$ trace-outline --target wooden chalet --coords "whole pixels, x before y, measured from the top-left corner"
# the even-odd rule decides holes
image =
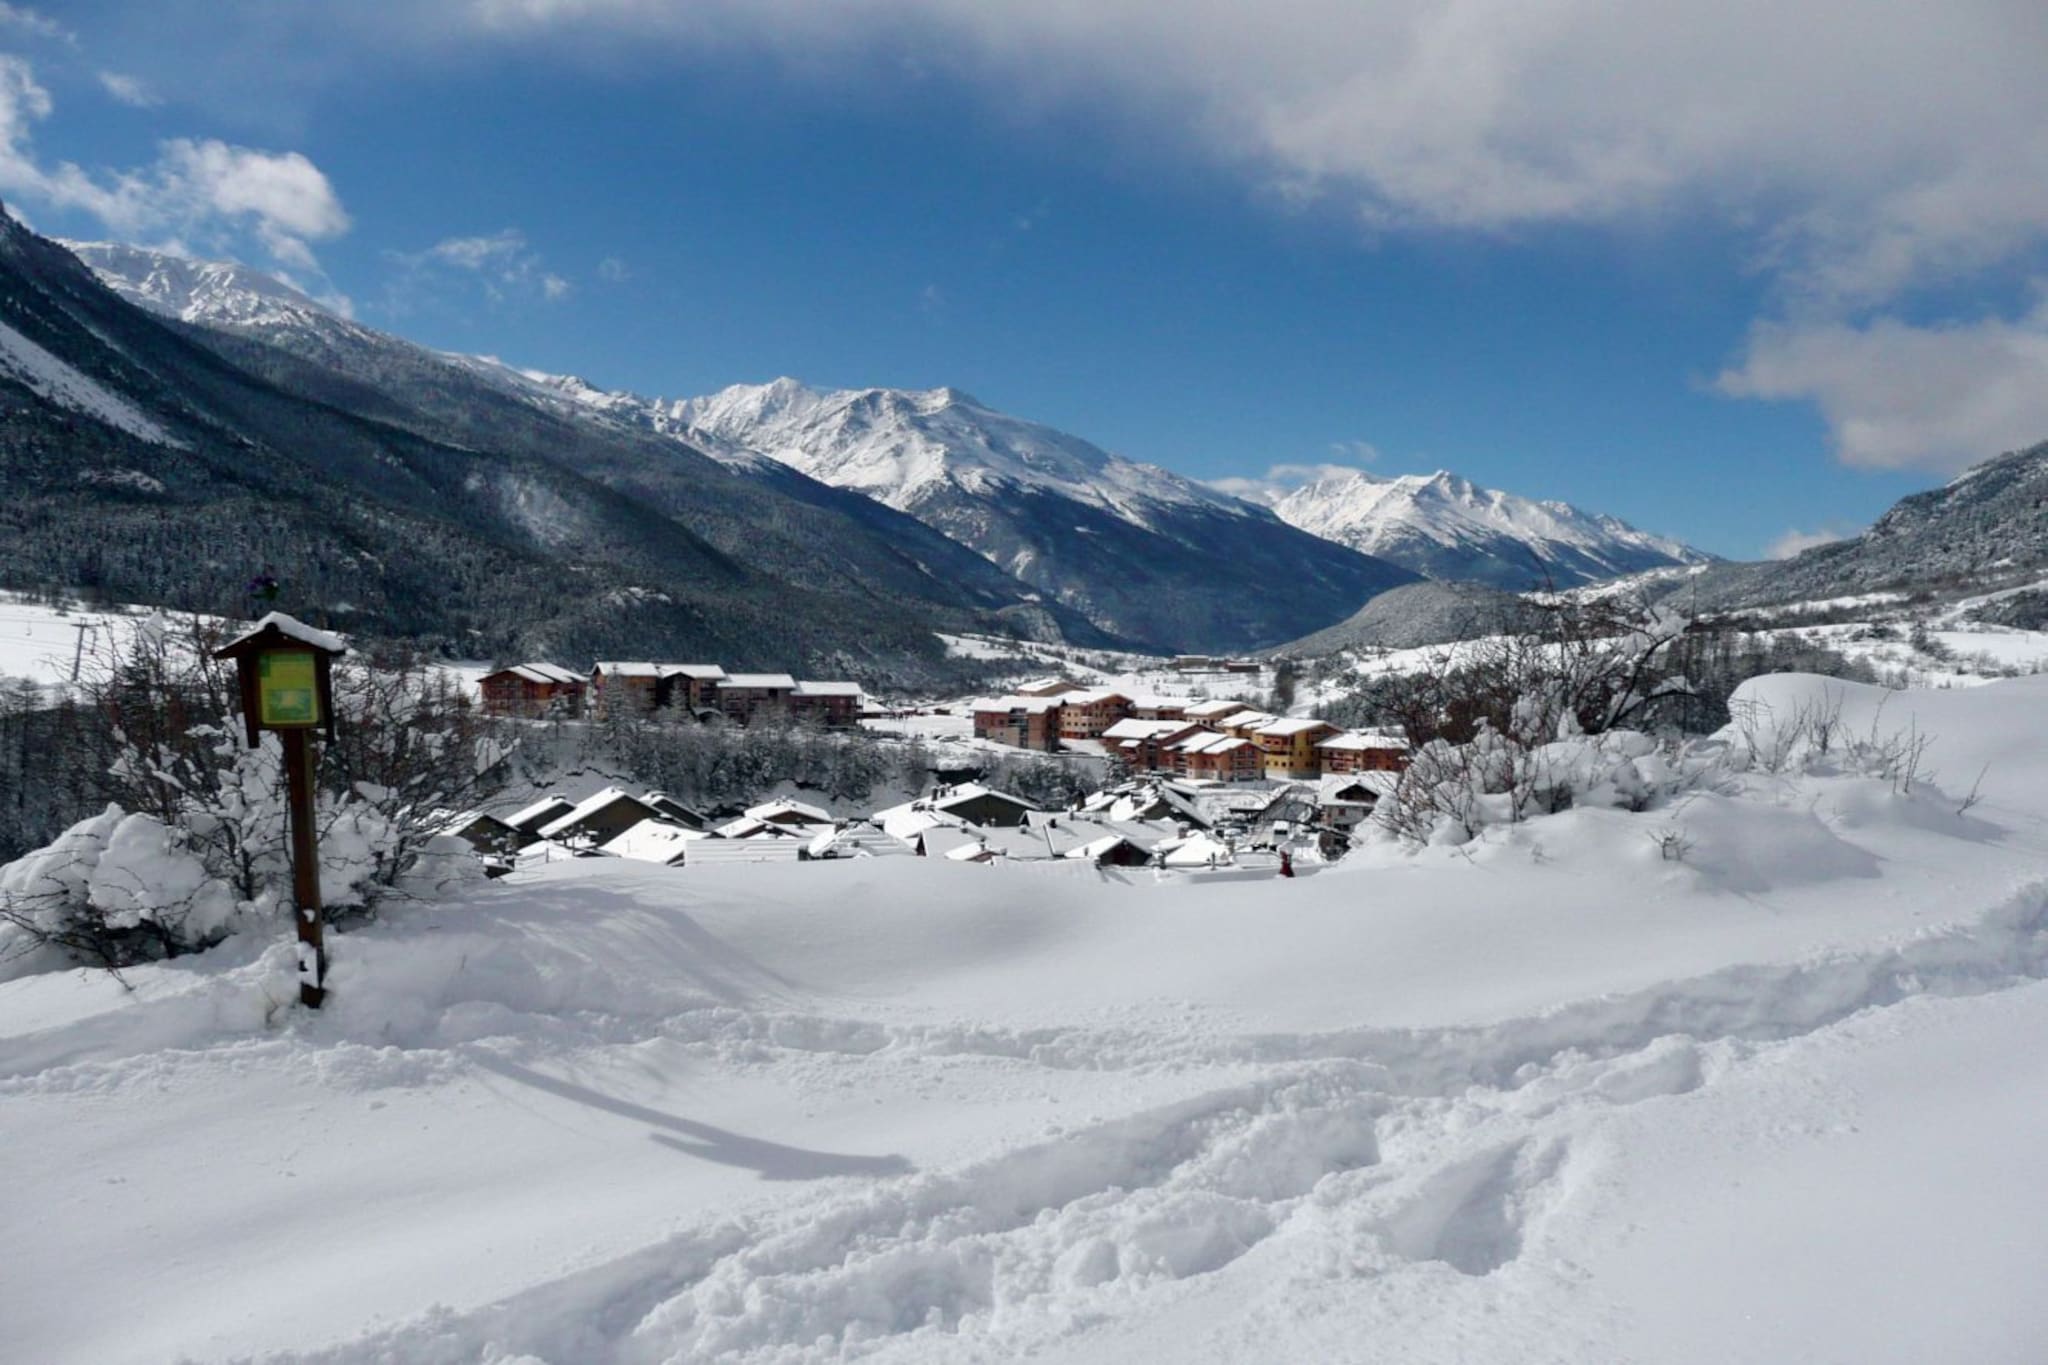
[[[1248,739],[1220,733],[1203,731],[1176,742],[1173,749],[1176,771],[1191,779],[1227,782],[1257,781],[1264,776],[1264,757],[1257,745]]]
[[[593,716],[602,717],[609,715],[635,716],[647,714],[655,709],[660,699],[661,665],[648,661],[600,661],[593,666],[588,691],[588,708]]]
[[[696,716],[717,708],[716,686],[728,676],[722,666],[714,664],[658,663],[657,706],[686,709]]]
[[[1250,736],[1258,746],[1264,757],[1266,777],[1279,779],[1315,778],[1321,773],[1317,744],[1337,732],[1335,727],[1320,719],[1293,717],[1275,719],[1255,729]]]
[[[1130,700],[1123,692],[1104,688],[1068,694],[1060,698],[1060,736],[1063,741],[1098,739],[1115,723],[1128,717],[1130,713]]]
[[[1179,771],[1178,754],[1171,746],[1196,734],[1208,733],[1198,724],[1183,720],[1142,719],[1134,717],[1118,721],[1103,732],[1102,741],[1110,755],[1123,761],[1132,772],[1149,773]]]
[[[1379,771],[1399,772],[1408,765],[1410,746],[1405,737],[1374,732],[1347,732],[1323,739],[1316,745],[1324,775]]]
[[[859,721],[863,703],[863,691],[858,682],[799,680],[788,700],[789,710],[794,717],[834,728],[851,727]]]
[[[730,674],[715,683],[716,708],[735,724],[746,725],[762,720],[788,717],[791,712],[791,699],[798,686],[794,677],[785,673]]]
[[[577,847],[596,848],[608,843],[642,821],[659,818],[655,807],[615,786],[599,792],[579,803],[566,813],[541,826],[539,833],[542,839]]]
[[[479,683],[483,711],[493,715],[535,718],[551,714],[572,717],[581,716],[587,683],[583,676],[554,664],[539,662],[504,667],[484,676]]]

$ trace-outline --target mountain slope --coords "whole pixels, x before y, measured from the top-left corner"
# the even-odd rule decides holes
[[[1987,588],[2010,578],[2048,570],[2048,441],[1980,463],[1945,486],[1904,497],[1859,536],[1815,547],[1785,561],[1713,567],[1677,589],[1706,609],[1723,610],[1850,596],[1881,590],[1941,592]]]
[[[911,514],[1117,634],[1160,648],[1241,649],[1278,643],[1341,619],[1373,595],[1414,577],[1400,568],[1302,533],[1263,510],[1156,467],[1125,461],[1077,438],[990,409],[957,389],[816,391],[782,379],[674,404],[670,415],[690,428],[766,453],[822,481],[850,488]]]
[[[1538,501],[1478,486],[1450,472],[1385,478],[1348,470],[1313,482],[1272,500],[1273,512],[1291,525],[1438,579],[1477,582],[1516,591],[1547,585],[1569,587],[1653,568],[1709,562],[1712,557],[1674,540],[1645,533],[1621,521],[1555,501]]]
[[[109,292],[71,253],[0,217],[0,580],[12,585],[82,587],[122,599],[233,613],[246,577],[269,564],[287,585],[287,609],[329,613],[337,626],[409,637],[463,655],[550,653],[573,660],[626,649],[711,655],[770,666],[843,668],[876,677],[943,670],[942,652],[921,617],[866,594],[821,592],[762,572],[655,508],[555,463],[517,451],[443,442],[291,392]]]
[[[450,445],[515,453],[554,464],[622,492],[679,522],[725,554],[777,578],[824,592],[878,599],[924,615],[935,627],[979,629],[1094,645],[1115,642],[1077,614],[1043,602],[1033,590],[914,519],[760,457],[712,459],[678,430],[647,421],[630,405],[583,402],[588,386],[534,377],[491,360],[438,353],[335,315],[278,280],[232,263],[196,263],[153,251],[101,243],[70,245],[109,287],[142,306],[185,325],[192,339],[292,391]]]

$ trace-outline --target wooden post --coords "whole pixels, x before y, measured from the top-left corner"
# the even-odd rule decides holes
[[[324,1000],[325,955],[316,835],[316,814],[313,775],[314,752],[305,729],[280,730],[286,772],[301,1004],[317,1010]]]

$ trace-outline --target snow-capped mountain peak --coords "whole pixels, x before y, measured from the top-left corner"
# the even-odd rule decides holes
[[[254,328],[326,326],[347,321],[334,309],[308,296],[287,280],[234,262],[196,260],[158,251],[113,243],[63,241],[64,245],[117,293],[150,311],[194,323]]]
[[[1167,470],[1115,456],[1080,438],[993,410],[959,388],[818,390],[782,377],[763,385],[740,385],[675,405],[675,416],[693,428],[756,448],[825,482],[858,490],[907,511],[944,486],[981,496],[1006,488],[1054,493],[1149,527],[1159,509],[1197,507],[1238,515],[1257,515],[1247,504]]]
[[[1480,581],[1517,590],[1548,581],[1564,587],[1655,567],[1708,562],[1711,556],[1669,538],[1643,532],[1611,516],[1590,513],[1562,501],[1533,499],[1484,487],[1448,470],[1388,477],[1354,470],[1335,473],[1266,500],[1278,516],[1299,528],[1440,579]]]

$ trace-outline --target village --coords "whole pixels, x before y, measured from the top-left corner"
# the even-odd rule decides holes
[[[1020,682],[1005,696],[914,707],[871,707],[858,683],[800,681],[787,674],[728,673],[720,665],[600,661],[587,676],[547,662],[499,668],[477,680],[486,713],[518,719],[685,716],[711,724],[809,723],[843,730],[869,722],[883,734],[918,734],[918,725],[969,727],[978,745],[1095,760],[1105,785],[1057,810],[973,780],[939,782],[925,795],[857,815],[838,815],[796,794],[735,809],[705,810],[660,791],[611,785],[581,798],[551,792],[513,811],[464,811],[444,827],[476,848],[492,875],[561,859],[615,857],[675,867],[917,855],[960,862],[1076,863],[1208,876],[1260,877],[1304,874],[1342,858],[1356,829],[1397,785],[1408,760],[1408,739],[1385,730],[1344,730],[1313,717],[1279,715],[1236,698],[1178,695],[1051,676]],[[1257,683],[1262,664],[1184,655],[1168,664],[1169,675]]]

